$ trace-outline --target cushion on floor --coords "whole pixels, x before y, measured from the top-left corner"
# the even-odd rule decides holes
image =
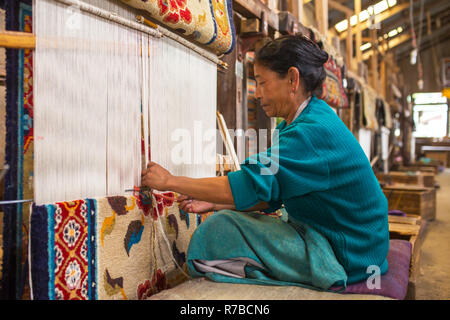
[[[409,276],[409,270],[412,251],[412,245],[409,241],[403,240],[390,240],[390,245],[387,259],[388,261],[389,268],[387,273],[381,276],[379,288],[369,288],[368,284],[365,281],[348,285],[346,289],[343,293],[346,294],[374,294],[401,300],[405,298],[407,291]],[[375,283],[369,280],[370,285]]]

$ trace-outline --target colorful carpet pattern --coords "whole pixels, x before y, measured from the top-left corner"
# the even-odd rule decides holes
[[[337,65],[336,61],[331,57],[324,65],[326,73],[326,78],[323,84],[322,94],[321,98],[331,106],[337,108],[345,108],[349,106],[348,98],[344,90],[343,85],[342,76],[342,72],[341,68]]]
[[[205,45],[218,54],[225,54],[231,52],[235,45],[236,38],[232,13],[232,0],[130,0],[120,0],[123,2],[138,9],[146,10],[152,17],[160,23],[200,44]]]
[[[186,252],[192,235],[196,228],[208,215],[187,214],[178,208],[173,192],[154,196],[153,205],[143,197],[123,196],[89,199],[39,206],[33,205],[31,220],[30,241],[31,284],[33,299],[38,300],[134,300],[145,299],[154,294],[184,282],[187,278]]]

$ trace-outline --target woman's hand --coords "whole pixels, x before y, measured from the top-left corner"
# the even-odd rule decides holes
[[[186,212],[191,213],[193,213],[202,214],[211,212],[215,210],[215,204],[209,202],[196,200],[184,195],[180,195],[177,199],[177,201],[179,204],[179,208]]]
[[[161,166],[153,162],[151,162],[147,165],[147,169],[143,170],[141,174],[141,185],[157,190],[162,191],[170,191],[170,183],[173,178],[172,174]]]

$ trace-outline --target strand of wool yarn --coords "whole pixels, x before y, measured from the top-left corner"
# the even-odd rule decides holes
[[[193,51],[168,38],[152,38],[150,48],[150,142],[152,161],[161,165],[173,174],[194,177],[210,177],[215,176],[216,142],[216,124],[215,120],[217,87],[217,66]]]

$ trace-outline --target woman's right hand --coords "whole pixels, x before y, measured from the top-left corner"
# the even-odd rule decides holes
[[[213,203],[207,202],[205,201],[195,200],[185,195],[179,195],[181,196],[177,197],[177,201],[179,204],[179,208],[186,212],[191,213],[203,214],[215,211],[215,204]]]

